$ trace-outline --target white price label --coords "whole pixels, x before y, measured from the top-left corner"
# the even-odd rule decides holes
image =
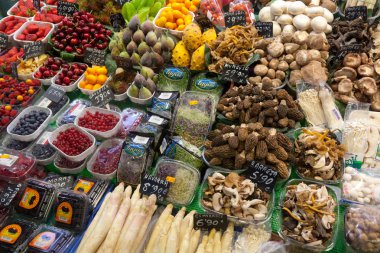
[[[161,93],[158,98],[161,99],[169,99],[172,95],[172,93]]]
[[[52,101],[49,99],[45,97],[39,102],[38,106],[45,107],[43,108],[48,108],[49,104],[50,105]]]
[[[148,122],[153,123],[159,125],[161,125],[163,123],[164,119],[160,117],[154,115],[152,116],[151,116],[149,120],[148,121]]]
[[[134,143],[141,144],[146,144],[149,140],[149,138],[148,137],[136,136],[133,140]]]
[[[3,166],[11,167],[18,159],[18,157],[13,155],[7,154],[0,154],[0,165],[5,165]]]

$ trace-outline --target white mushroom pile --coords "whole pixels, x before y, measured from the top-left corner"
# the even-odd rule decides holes
[[[380,89],[377,87],[380,80],[380,60],[373,62],[366,53],[349,53],[344,58],[343,63],[343,67],[336,71],[334,74],[333,82],[331,86],[335,93],[335,98],[344,103],[353,102],[358,102],[371,103],[371,109],[375,111],[380,111]]]
[[[257,187],[251,180],[232,172],[226,176],[218,172],[215,172],[208,177],[208,188],[204,190],[204,193],[202,203],[206,208],[228,215],[249,220],[262,220],[266,218],[268,213],[268,206],[270,195]]]

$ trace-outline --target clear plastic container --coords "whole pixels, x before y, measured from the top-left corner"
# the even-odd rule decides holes
[[[33,169],[35,169],[36,163],[35,158],[31,154],[24,152],[20,152],[12,150],[7,149],[0,147],[0,179],[7,181],[17,182],[21,182],[25,180],[32,172],[33,174]]]
[[[215,102],[216,103],[218,103],[219,99],[223,92],[224,87],[220,82],[219,84],[218,76],[216,73],[208,72],[204,72],[198,74],[192,78],[190,87],[190,91],[197,91],[206,93],[214,96]]]
[[[28,244],[27,253],[61,253],[65,251],[69,246],[73,239],[73,235],[68,231],[51,226],[46,225],[42,225],[38,227],[38,228],[28,240]]]
[[[8,149],[14,150],[17,151],[24,151],[28,150],[34,142],[32,141],[28,142],[30,141],[24,142],[26,141],[21,141],[13,139],[10,135],[7,134],[2,141],[2,146]]]
[[[153,22],[155,29],[160,30],[166,33],[168,30],[169,32],[169,33],[179,38],[181,38],[183,34],[183,31],[176,30],[170,29],[165,28],[157,26],[156,23],[157,19],[160,17],[161,13],[164,9],[171,9],[171,7],[165,7],[161,8],[155,17],[153,21]],[[191,16],[192,14],[192,23],[194,20],[194,13],[190,11],[188,12]]]
[[[42,25],[42,24],[50,26],[50,30],[49,33],[40,41],[45,45],[47,45],[48,41],[48,39],[53,32],[54,30],[54,26],[52,23],[35,21],[29,21],[25,23],[14,33],[13,38],[14,42],[20,46],[23,46],[31,43],[34,41],[21,40],[17,39],[18,35],[20,35],[28,25],[33,24]],[[48,85],[51,83],[47,84],[43,83],[44,85]]]
[[[117,112],[108,110],[106,109],[95,107],[87,107],[82,110],[75,119],[74,122],[75,125],[83,129],[92,134],[97,138],[106,139],[110,138],[116,135],[121,128],[122,123],[122,119],[121,115]],[[112,115],[118,119],[118,121],[114,127],[110,130],[104,132],[95,130],[94,129],[90,129],[79,125],[79,120],[86,115],[87,112],[94,114],[97,112],[102,114],[111,115]]]
[[[24,23],[28,21],[28,19],[23,17],[15,16],[12,15],[8,16],[0,20],[0,24],[4,23],[8,21],[10,20],[8,19],[15,18],[20,21]],[[8,43],[12,43],[13,39],[13,36],[14,34],[17,30],[12,33],[5,34],[8,36]],[[4,33],[2,32],[0,32],[0,33]]]
[[[59,154],[57,154],[54,159],[54,166],[61,172],[59,173],[68,174],[78,174],[82,172],[86,165],[88,157],[84,160],[77,162],[75,162],[71,161],[64,157]]]
[[[8,126],[7,128],[7,132],[13,139],[27,142],[35,140],[44,130],[48,125],[50,121],[51,115],[52,117],[52,112],[50,109],[39,106],[30,106],[22,111]],[[43,112],[47,113],[47,117],[39,126],[33,133],[26,135],[21,135],[13,133],[13,129],[18,125],[23,118],[33,112]]]
[[[47,182],[31,178],[27,180],[24,189],[20,191],[21,193],[17,200],[17,204],[15,207],[16,212],[28,218],[35,220],[42,221],[46,220],[47,216],[48,216],[54,200],[56,194],[56,190],[55,186]]]
[[[49,11],[53,9],[57,9],[57,7],[55,6],[44,6],[43,8],[42,6],[40,13],[43,14],[49,14]],[[58,27],[59,24],[61,24],[64,17],[62,16],[57,15],[59,14],[53,14],[55,15],[62,18],[62,19],[59,23],[58,21],[52,22],[50,22],[46,20],[41,20],[42,22],[46,22],[53,23],[55,27]],[[34,17],[30,20],[35,21],[39,21],[37,20],[36,20],[36,16],[32,16]]]
[[[13,12],[13,10],[14,8],[19,6],[19,1],[17,1],[16,4],[15,4],[10,8],[9,9],[7,12],[7,16],[14,15]],[[40,1],[40,6],[41,8],[45,6],[45,3],[41,2]],[[25,18],[31,19],[32,17],[33,16],[29,16],[27,17],[23,17]],[[22,0],[23,2],[27,2],[29,0]],[[33,6],[33,11],[38,11],[34,8]],[[16,16],[18,17],[22,17],[23,16]]]
[[[345,231],[344,231],[347,248],[346,252],[351,253],[374,253],[379,252],[380,246],[379,233],[380,235],[380,211],[378,207],[363,205],[351,205],[346,209],[344,222],[345,226]]]
[[[239,223],[243,224],[248,223],[262,224],[267,223],[270,219],[272,215],[274,202],[274,190],[271,195],[261,190],[260,189],[262,195],[267,197],[267,203],[260,203],[266,206],[266,212],[264,217],[256,217],[256,220],[253,216],[252,219],[238,217],[234,215],[230,214],[226,214],[229,220]],[[245,170],[233,170],[235,171],[228,170],[224,170],[208,169],[205,173],[201,186],[199,193],[199,199],[200,205],[205,211],[212,213],[223,214],[222,212],[216,211],[211,207],[207,206],[205,202],[203,201],[205,196],[205,192],[206,192],[209,186],[208,177],[213,175],[214,173],[218,173],[226,177],[231,173],[236,173],[240,175]],[[258,199],[265,200],[254,196]],[[255,183],[255,189],[257,186]]]
[[[180,136],[185,140],[198,147],[203,146],[204,142],[209,131],[213,123],[215,116],[215,101],[213,98],[213,96],[202,92],[188,91],[183,93],[176,109],[174,118],[171,129],[174,133]]]
[[[195,195],[196,189],[199,183],[200,179],[200,174],[198,170],[182,162],[171,159],[165,158],[160,158],[155,167],[153,173],[156,177],[171,182],[169,187],[169,191],[165,199],[165,201],[173,204],[179,206],[186,206],[190,204],[193,200]]]
[[[59,115],[60,115],[66,110],[69,105],[70,101],[68,97],[65,94],[58,103],[52,101],[44,96],[37,100],[37,101],[35,104],[35,105],[50,109],[52,111],[52,115],[50,119],[50,123],[55,123]]]
[[[78,177],[72,189],[75,191],[85,193],[89,198],[92,208],[95,208],[103,196],[110,184],[110,182],[93,178]]]
[[[170,92],[177,91],[181,93],[181,94],[185,92],[187,90],[190,77],[190,72],[187,68],[179,67],[169,66],[165,68],[159,73],[159,76],[157,84],[157,90]]]
[[[52,81],[56,76],[57,78],[58,73],[60,72],[61,66],[59,70],[57,70],[54,76],[46,78],[42,78],[42,79],[36,77],[35,75],[39,70],[42,67],[46,67],[48,64],[48,62],[45,62],[44,64],[36,69],[33,74],[32,77],[38,80],[43,84],[41,85],[50,86],[52,82]],[[54,57],[54,59],[62,60],[63,61],[62,64],[66,64],[66,62],[60,58],[58,57]]]
[[[207,16],[209,20],[213,23],[213,25],[225,27],[224,17],[224,14],[222,10],[222,2],[219,0],[202,0],[200,4],[200,10],[203,14]]]
[[[8,219],[0,228],[0,251],[6,253],[4,252],[8,252],[17,253],[24,252],[25,248],[26,248],[28,239],[37,228],[38,226],[33,222],[28,221],[20,219]]]
[[[105,140],[98,148],[95,153],[90,159],[87,164],[87,168],[90,173],[96,178],[107,180],[112,180],[116,175],[116,173],[121,154],[123,144],[124,140],[115,138],[113,139]]]
[[[70,190],[64,190],[59,192],[57,196],[57,201],[55,209],[55,226],[67,229],[71,231],[79,232],[83,231],[86,227],[88,218],[89,218],[90,204],[88,196],[84,193],[79,192]]]
[[[52,163],[57,153],[57,151],[48,143],[48,139],[54,129],[53,128],[49,128],[43,132],[39,137],[35,143],[29,148],[29,152],[36,158],[37,163],[43,165],[47,165]]]
[[[81,111],[87,107],[91,106],[91,102],[87,100],[81,99],[76,99],[70,103],[69,107],[64,113],[59,116],[58,117],[56,122],[57,124],[57,126],[59,126],[70,123],[74,123],[75,119],[79,114]]]
[[[342,198],[344,201],[364,204],[371,205],[375,205],[380,206],[380,175],[372,175],[368,173],[361,172],[354,168],[350,167],[346,167],[345,172],[343,176],[342,193]]]
[[[51,135],[49,136],[48,140],[50,145],[56,149],[60,154],[69,160],[75,162],[79,162],[84,160],[88,157],[95,151],[96,147],[96,142],[95,137],[79,127],[78,127],[73,124],[67,124],[62,126],[61,126],[53,131]],[[72,128],[76,129],[87,136],[91,141],[92,145],[85,150],[80,154],[74,156],[68,155],[65,153],[55,145],[54,146],[54,142],[57,138],[60,133]]]
[[[121,113],[123,129],[123,133],[119,134],[121,136],[119,137],[124,137],[131,131],[135,130],[136,128],[141,122],[143,118],[145,113],[142,111],[137,110],[133,108],[125,108]]]
[[[96,90],[92,90],[81,88],[79,84],[80,84],[80,82],[85,80],[85,78],[84,73],[77,81],[77,86],[80,91],[84,94],[89,96],[89,95],[93,94]],[[104,85],[108,85],[109,81],[110,83],[111,77],[112,76],[108,76],[107,80],[106,80],[102,86]]]
[[[52,78],[51,81],[51,85],[56,86],[65,91],[66,92],[71,92],[77,89],[79,81],[81,80],[84,75],[84,73],[72,84],[67,86],[63,85],[59,85],[55,83],[55,82],[59,75],[62,71],[62,68],[57,74],[57,75]],[[69,64],[70,66],[74,64],[83,64],[85,63],[81,63],[73,62]],[[86,63],[85,65],[87,65]]]
[[[229,7],[229,12],[244,11],[246,18],[246,24],[250,24],[254,22],[255,20],[255,18],[251,2],[246,0],[235,0],[232,2],[230,2]]]
[[[280,197],[280,201],[278,207],[280,215],[279,222],[280,229],[279,234],[286,242],[290,244],[290,252],[303,252],[317,252],[328,251],[334,248],[337,239],[338,233],[339,209],[339,200],[337,196],[341,195],[340,194],[340,190],[337,188],[308,180],[292,179],[286,183],[282,190]],[[329,196],[334,200],[336,205],[334,209],[335,219],[331,232],[331,238],[326,241],[320,246],[308,245],[291,238],[283,233],[283,213],[282,209],[284,206],[288,186],[297,185],[301,183],[305,183],[307,185],[313,184],[320,187],[325,186],[327,190]]]

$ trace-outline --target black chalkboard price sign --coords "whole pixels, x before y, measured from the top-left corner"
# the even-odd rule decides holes
[[[117,14],[110,15],[110,22],[114,30],[118,32],[121,29],[126,27],[126,23],[121,13],[115,13]]]
[[[163,201],[166,196],[168,192],[169,188],[170,185],[168,181],[155,177],[154,176],[145,174],[142,179],[140,189],[140,193],[148,196],[154,194],[156,195],[158,200]]]
[[[71,176],[64,176],[54,175],[56,176],[52,176],[45,179],[45,181],[50,183],[54,185],[59,189],[68,189],[72,187],[74,183],[74,178]]]
[[[58,103],[62,98],[65,94],[65,91],[55,86],[50,86],[46,91],[43,96],[56,103]]]
[[[44,53],[45,49],[43,44],[41,41],[37,41],[35,42],[29,43],[24,45],[24,59],[27,59],[35,57],[40,55]]]
[[[261,188],[268,193],[272,193],[273,188],[275,185],[277,179],[278,173],[278,172],[273,170],[266,165],[263,164],[259,162],[254,161],[253,160],[249,166],[249,167],[245,173],[245,174],[251,181],[255,183]]]
[[[234,82],[241,84],[245,84],[247,83],[247,79],[249,75],[249,67],[242,65],[229,64],[225,64],[224,68],[221,74],[222,74],[221,78],[223,81],[227,81]]]
[[[9,184],[0,194],[0,207],[8,207],[12,202],[21,188],[23,184],[19,183],[17,184]]]
[[[347,7],[345,11],[345,18],[348,20],[353,20],[361,17],[363,20],[367,20],[367,7],[365,6],[355,6],[353,7]]]
[[[105,63],[106,50],[100,50],[92,48],[86,48],[84,55],[84,62],[90,64],[94,65],[103,66]]]
[[[225,24],[226,27],[230,27],[238,25],[245,26],[246,24],[246,16],[244,11],[236,11],[234,12],[228,12],[224,14]]]
[[[338,59],[342,59],[349,53],[357,53],[361,51],[362,45],[358,44],[349,44],[351,45],[346,45],[342,46],[341,50],[338,52],[337,57]]]
[[[259,35],[265,38],[269,38],[273,37],[273,22],[260,22],[258,21],[254,23],[255,26],[258,31]]]
[[[8,36],[6,34],[2,33],[0,33],[0,51],[1,51],[7,48],[8,44]]]
[[[194,229],[197,230],[206,230],[208,231],[212,229],[221,230],[223,231],[227,229],[228,224],[227,217],[226,215],[218,214],[201,214],[197,213],[195,214],[194,215]]]
[[[40,11],[40,0],[33,0],[33,7],[39,11]]]
[[[101,88],[97,90],[89,96],[90,100],[91,100],[92,106],[96,106],[101,107],[108,104],[108,103],[114,99],[114,95],[110,88],[109,89],[108,85],[104,84]]]
[[[78,11],[79,11],[79,5],[76,3],[66,2],[62,1],[58,1],[57,7],[58,15],[65,16],[73,16],[74,13]]]

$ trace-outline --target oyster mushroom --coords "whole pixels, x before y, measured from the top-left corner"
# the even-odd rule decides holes
[[[240,195],[252,195],[255,189],[255,185],[254,184],[251,180],[247,179],[242,182],[241,183],[240,189],[238,191]]]
[[[345,78],[339,82],[338,87],[338,92],[342,94],[348,94],[346,95],[350,94],[353,88],[353,84],[351,80],[347,78]]]
[[[377,87],[376,82],[373,78],[369,77],[364,77],[359,80],[358,81],[358,86],[361,91],[366,95],[374,95],[377,91]]]
[[[364,77],[374,77],[375,71],[374,72],[374,67],[368,64],[364,64],[366,65],[361,65],[357,68],[357,72],[360,73],[358,74]]]
[[[356,53],[350,53],[345,56],[343,61],[343,65],[347,67],[356,68],[360,66],[361,62],[361,58],[360,54]]]
[[[330,229],[332,228],[332,224],[335,222],[335,218],[333,216],[329,215],[323,215],[322,218],[322,224],[325,229]]]
[[[312,233],[313,229],[312,227],[307,227],[303,229],[301,233],[302,238],[307,242],[315,241],[315,239]]]
[[[348,67],[343,67],[343,68],[339,70],[334,73],[334,80],[336,81],[341,80],[345,78],[347,78],[351,80],[352,81],[356,80],[357,74],[357,73],[354,68]]]
[[[239,203],[240,199],[239,194],[236,188],[233,189],[233,188],[224,187],[223,189],[223,193],[227,195],[232,197],[231,202],[232,207],[236,207],[235,208],[239,206]]]
[[[264,201],[259,199],[255,199],[248,201],[244,201],[242,207],[243,210],[250,208],[252,206],[256,206],[256,205],[264,203]]]
[[[326,161],[325,158],[325,156],[321,156],[317,162],[312,166],[313,168],[318,169],[324,166]]]
[[[215,193],[212,197],[212,206],[215,211],[220,211],[223,206],[223,197],[221,193]]]
[[[208,178],[208,182],[211,186],[215,186],[215,185],[223,183],[225,180],[225,176],[217,172],[215,173],[213,173],[211,177],[210,175]]]

